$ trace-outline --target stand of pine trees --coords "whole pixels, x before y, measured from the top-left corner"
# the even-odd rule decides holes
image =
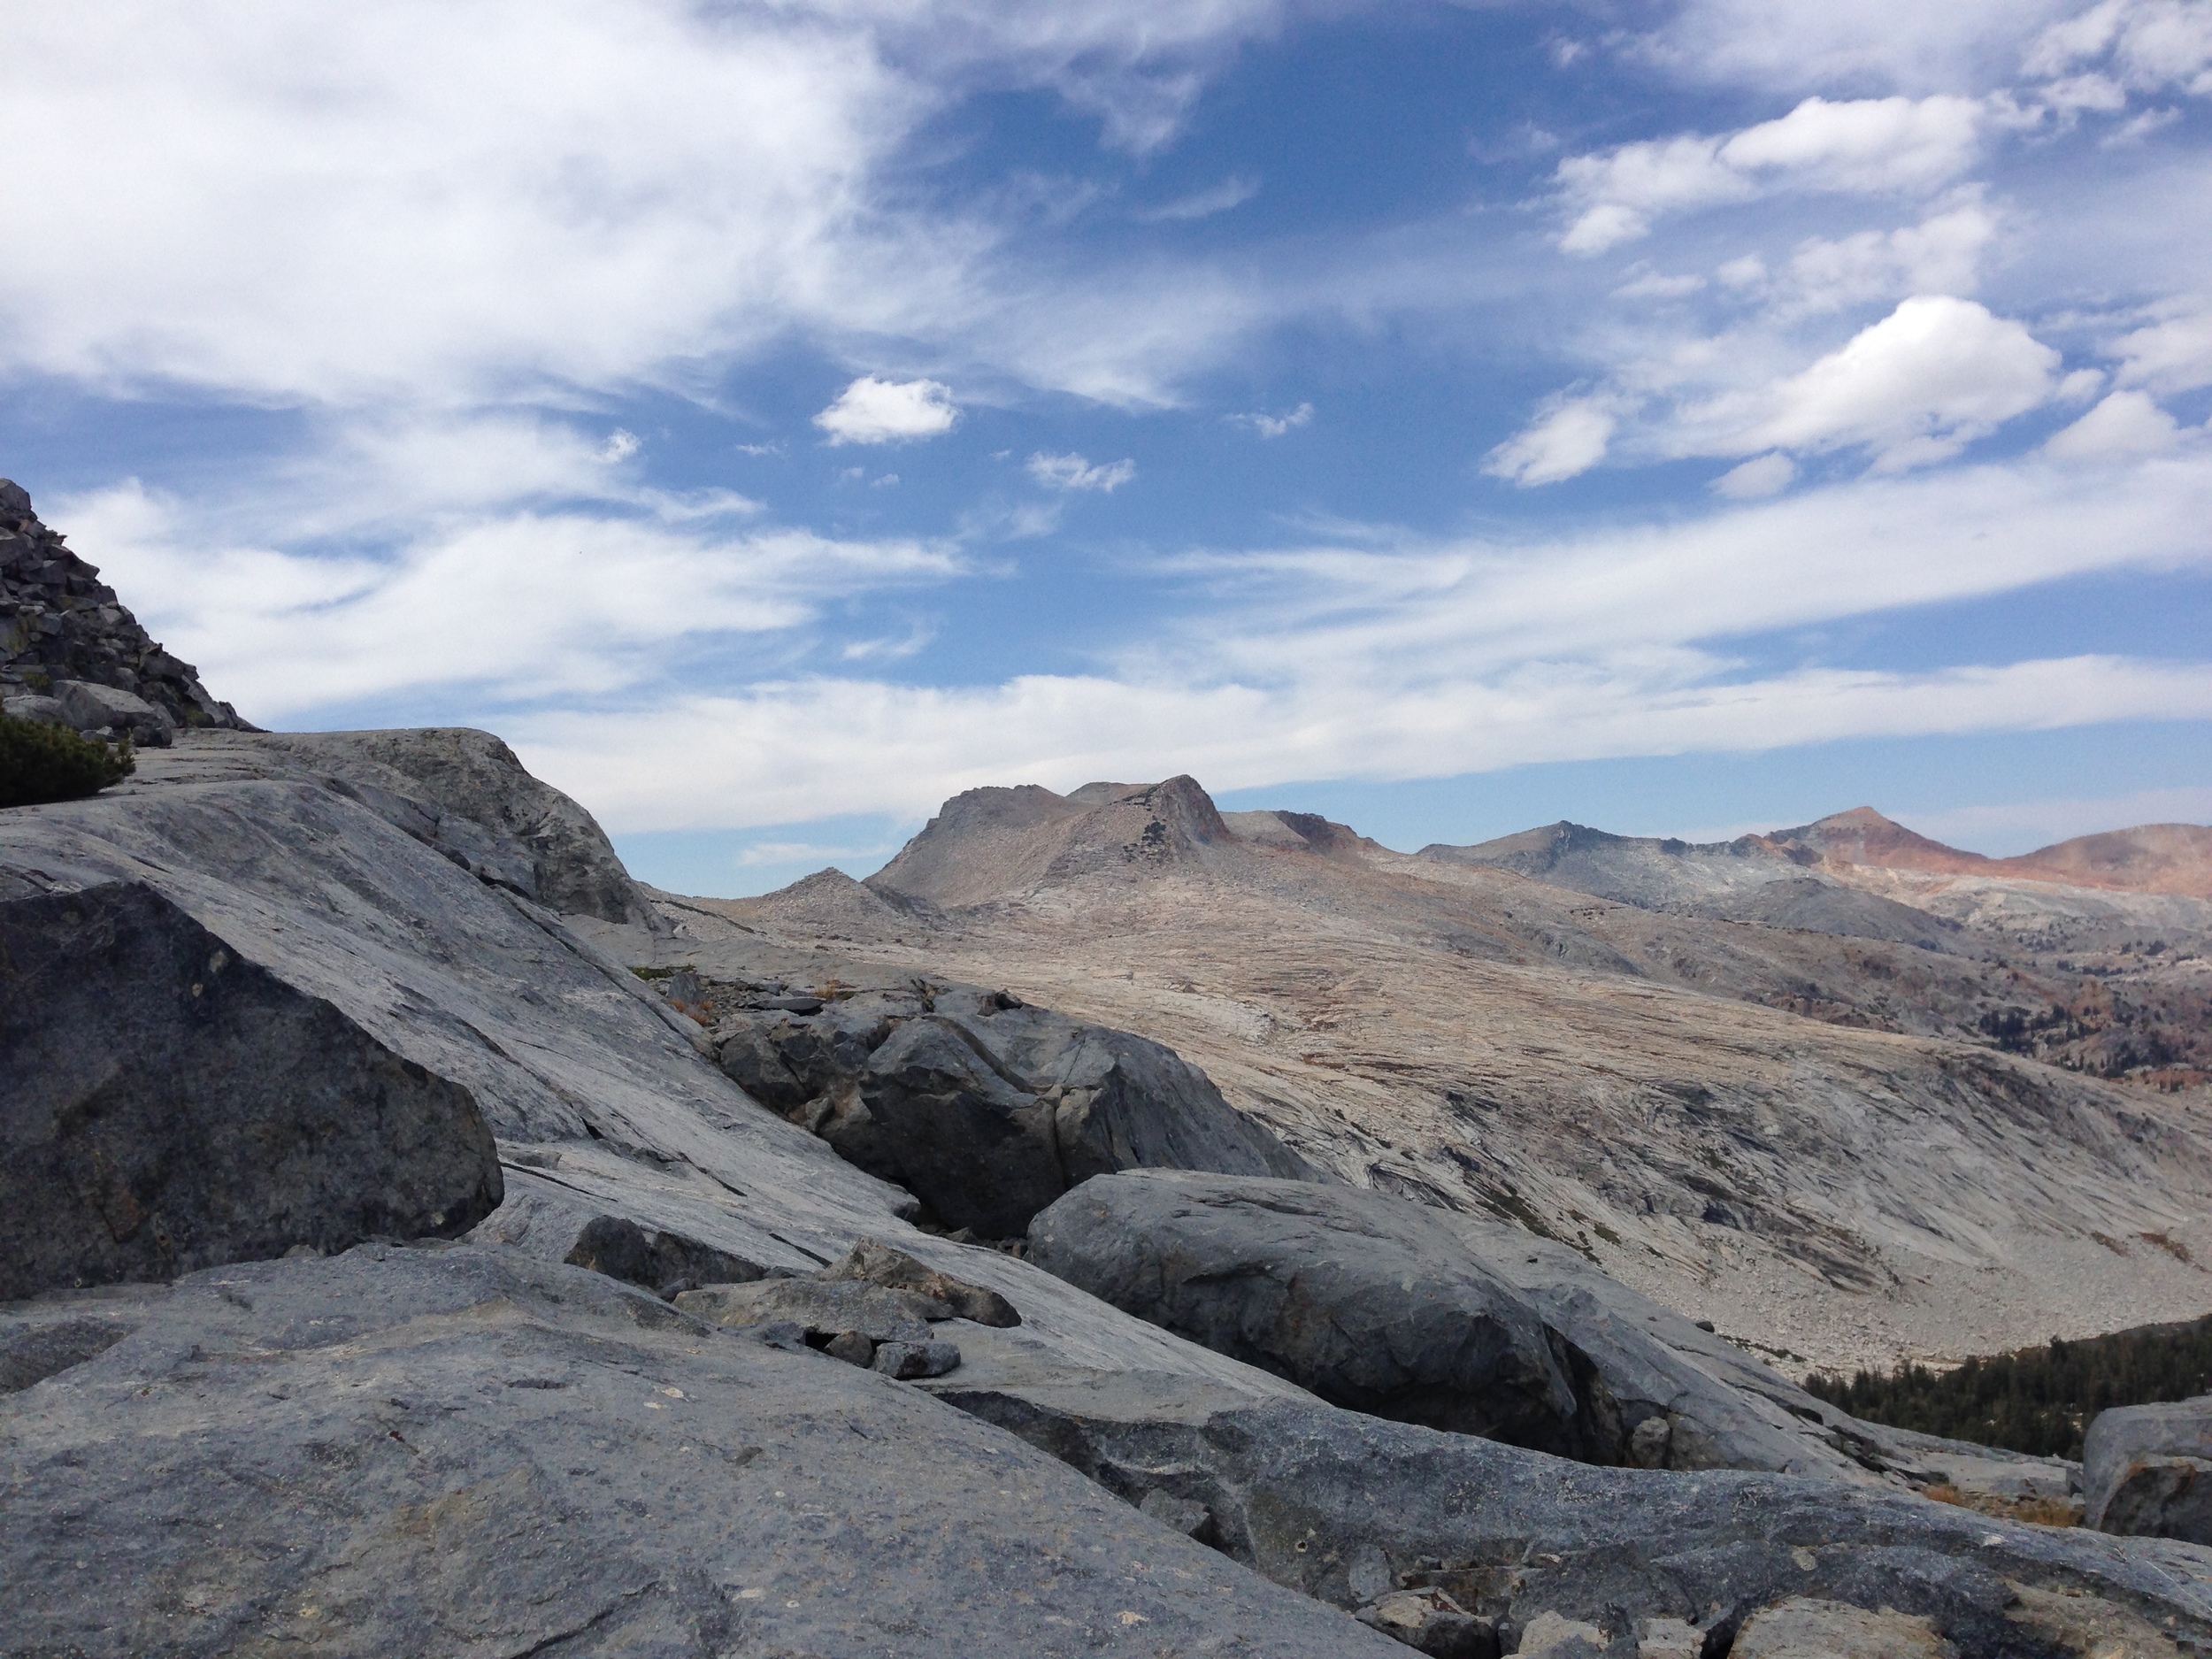
[[[1939,1371],[1909,1363],[1888,1374],[1861,1371],[1849,1379],[1816,1371],[1805,1380],[1809,1393],[1857,1417],[1901,1428],[2032,1454],[2080,1458],[2085,1429],[2098,1412],[2108,1407],[2175,1401],[2212,1392],[2212,1317],[2190,1323],[2144,1327],[2075,1341],[2060,1340],[1995,1356],[1969,1359],[1954,1371]]]

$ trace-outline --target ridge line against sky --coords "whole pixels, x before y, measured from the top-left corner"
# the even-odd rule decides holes
[[[250,0],[77,12],[0,0],[12,45],[1,68],[0,465],[218,694],[274,726],[439,723],[490,726],[603,817],[647,878],[700,891],[759,891],[833,854],[860,874],[958,787],[1192,772],[1239,804],[1310,804],[1400,840],[1469,841],[1566,815],[1637,832],[1803,820],[1866,797],[2016,852],[2159,803],[2212,818],[2212,0],[1975,0],[1948,8],[1709,0],[1624,7],[1125,1],[1025,13],[966,1],[394,3],[344,16]]]

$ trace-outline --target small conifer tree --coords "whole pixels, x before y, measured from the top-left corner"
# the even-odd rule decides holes
[[[57,725],[0,715],[0,809],[87,797],[120,780],[134,770],[134,759],[127,736],[116,747]]]

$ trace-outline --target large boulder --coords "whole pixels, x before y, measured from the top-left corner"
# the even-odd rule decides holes
[[[503,1189],[493,1138],[468,1091],[395,1053],[334,1007],[244,960],[168,899],[142,884],[119,881],[0,903],[0,1299],[63,1286],[169,1277],[210,1264],[277,1256],[296,1247],[340,1250],[366,1239],[459,1235],[497,1207]]]
[[[1419,1211],[1396,1216],[1389,1201],[1341,1188],[1294,1182],[1194,1179],[1149,1171],[1095,1179],[1035,1217],[1027,1233],[1032,1261],[1114,1305],[1231,1356],[1279,1373],[1338,1405],[1377,1415],[1580,1455],[1591,1448],[1597,1425],[1585,1421],[1564,1349],[1513,1288],[1441,1236],[1425,1236]]]
[[[2212,1395],[2179,1402],[2109,1409],[2097,1414],[2085,1435],[2083,1463],[2085,1524],[2113,1534],[2176,1539],[2212,1545]]]
[[[1006,994],[925,982],[909,990],[876,990],[829,1001],[772,993],[751,995],[713,1030],[719,1065],[757,1099],[816,1132],[857,1167],[910,1189],[943,1225],[995,1238],[1018,1236],[1037,1211],[1094,1174],[1141,1167],[1167,1167],[1312,1179],[1312,1169],[1269,1132],[1230,1107],[1207,1077],[1161,1044],[1025,1004]]]
[[[1775,1659],[1832,1659],[1864,1638],[1905,1643],[1872,1652],[1977,1659],[2073,1659],[2101,1653],[2182,1655],[2212,1646],[2212,1578],[2193,1547],[2000,1520],[1901,1492],[1762,1471],[1600,1469],[1505,1445],[1294,1400],[1225,1407],[1199,1387],[1133,1386],[1133,1378],[998,1382],[988,1353],[971,1351],[972,1365],[929,1386],[941,1397],[1048,1449],[1134,1504],[1159,1492],[1206,1514],[1221,1550],[1276,1580],[1348,1609],[1376,1612],[1396,1590],[1434,1591],[1497,1632],[1503,1652],[1582,1659],[1596,1655],[1723,1655],[1751,1632],[1754,1651]]]
[[[1859,1422],[1816,1400],[1724,1340],[1621,1285],[1568,1248],[1513,1227],[1348,1187],[1145,1170],[1093,1179],[1034,1217],[1028,1233],[1030,1260],[1126,1311],[1296,1382],[1328,1401],[1379,1416],[1497,1439],[1598,1463],[1676,1469],[1738,1468],[1826,1473],[1865,1481],[1886,1471],[1921,1486],[1967,1479],[1966,1462],[1993,1464],[1975,1478],[1978,1487],[2017,1463],[2046,1481],[2064,1473],[2044,1462],[1901,1433]]]
[[[616,1280],[496,1248],[461,1244],[240,1265],[135,1294],[123,1320],[114,1294],[42,1308],[43,1315],[130,1325],[123,1340],[0,1402],[0,1652],[111,1659],[258,1653],[624,1655],[806,1655],[853,1659],[897,1653],[997,1655],[1202,1654],[1385,1659],[1405,1651],[1334,1609],[1283,1589],[1139,1513],[1048,1456],[882,1375],[712,1329]]]

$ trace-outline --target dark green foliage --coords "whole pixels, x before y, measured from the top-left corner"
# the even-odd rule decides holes
[[[134,770],[134,760],[127,738],[117,748],[61,726],[0,714],[0,808],[82,798],[117,782]]]
[[[1816,1371],[1805,1381],[1809,1393],[1859,1417],[1893,1426],[2027,1453],[2080,1458],[2085,1428],[2098,1412],[2109,1407],[2175,1401],[2212,1392],[2212,1317],[2183,1324],[2148,1326],[2070,1342],[2054,1339],[2047,1345],[1987,1358],[1970,1358],[1955,1371],[1939,1372],[1912,1363],[1887,1374],[1860,1371],[1849,1381]]]

